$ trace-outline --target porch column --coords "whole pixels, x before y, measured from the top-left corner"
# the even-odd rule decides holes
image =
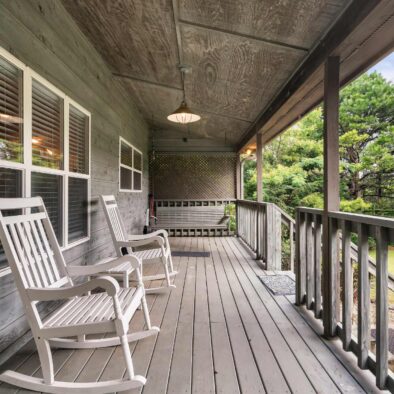
[[[241,155],[239,154],[237,155],[236,168],[236,198],[239,199],[243,199],[243,163],[241,159]]]
[[[257,172],[257,201],[262,203],[263,199],[263,187],[262,182],[263,172],[262,165],[263,167],[262,158],[262,151],[263,147],[262,140],[262,135],[263,134],[259,133],[256,136],[256,158],[257,164],[256,162]]]
[[[338,277],[338,254],[337,227],[336,223],[330,221],[328,217],[328,211],[338,211],[340,203],[339,190],[339,66],[339,57],[329,57],[326,62],[325,67],[324,90],[324,205],[323,228],[323,314],[324,334],[329,337],[336,335],[337,315],[337,311],[339,306]]]

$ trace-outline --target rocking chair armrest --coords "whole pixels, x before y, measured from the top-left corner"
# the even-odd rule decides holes
[[[32,301],[51,301],[65,299],[83,295],[97,288],[101,288],[105,290],[108,294],[110,296],[114,297],[118,292],[120,288],[119,284],[114,278],[107,276],[102,276],[97,278],[96,278],[79,285],[69,287],[59,288],[28,288],[27,292],[29,296]]]
[[[151,233],[146,234],[132,235],[128,235],[128,240],[131,241],[135,241],[139,240],[150,239],[150,238],[162,235],[164,238],[168,238],[168,232],[162,228]]]
[[[109,270],[115,268],[121,264],[128,262],[132,268],[137,269],[141,267],[141,261],[136,257],[132,255],[126,255],[121,257],[117,258],[112,257],[107,259],[102,260],[96,264],[89,265],[85,266],[68,266],[67,270],[70,276],[85,276],[92,275]]]
[[[144,239],[133,240],[123,241],[118,241],[117,243],[119,247],[131,247],[131,248],[135,247],[148,245],[156,242],[160,246],[164,246],[164,240],[162,237],[158,236],[155,236]]]

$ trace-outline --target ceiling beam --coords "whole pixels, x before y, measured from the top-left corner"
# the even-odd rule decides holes
[[[112,73],[113,76],[125,79],[128,79],[137,82],[148,84],[155,86],[173,90],[182,91],[184,90],[180,87],[178,87],[161,83],[160,82],[152,81],[141,78],[134,76],[126,74],[116,73]]]
[[[178,19],[178,23],[182,25],[191,26],[196,28],[218,32],[247,39],[272,45],[280,47],[286,49],[296,50],[306,52],[308,52],[309,49],[305,47],[284,43],[284,42],[267,39],[262,38],[247,34],[226,29],[211,26],[182,19]]]
[[[289,80],[271,102],[265,107],[245,133],[238,146],[238,150],[241,150],[281,107],[307,80],[312,73],[317,70],[320,65],[323,64],[328,57],[364,19],[382,0],[353,0],[326,34],[309,54]]]

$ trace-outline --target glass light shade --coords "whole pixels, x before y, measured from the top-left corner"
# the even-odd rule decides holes
[[[0,113],[0,120],[1,122],[10,123],[16,123],[18,124],[23,122],[23,119],[20,117],[6,114]]]
[[[177,109],[171,114],[167,117],[167,119],[173,122],[185,124],[195,122],[201,119],[202,118],[198,115],[193,113],[189,108],[186,103],[186,102],[183,101],[178,109]]]

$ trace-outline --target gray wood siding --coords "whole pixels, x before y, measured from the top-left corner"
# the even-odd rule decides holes
[[[148,152],[149,133],[148,126],[135,106],[132,97],[121,86],[118,80],[114,78],[106,64],[80,30],[59,1],[47,0],[18,0],[8,1],[0,1],[0,45],[91,112],[92,116],[91,151],[91,192],[92,198],[91,221],[91,240],[66,251],[65,256],[69,264],[81,264],[90,263],[114,253],[102,208],[99,204],[98,198],[99,194],[115,194],[130,232],[137,232],[142,230],[145,209],[147,204],[148,182]],[[0,363],[30,338],[28,327],[20,300],[13,283],[12,275],[0,278]],[[143,193],[118,193],[118,164],[119,134],[143,152],[144,162]],[[47,313],[54,305],[43,305],[43,313]]]

